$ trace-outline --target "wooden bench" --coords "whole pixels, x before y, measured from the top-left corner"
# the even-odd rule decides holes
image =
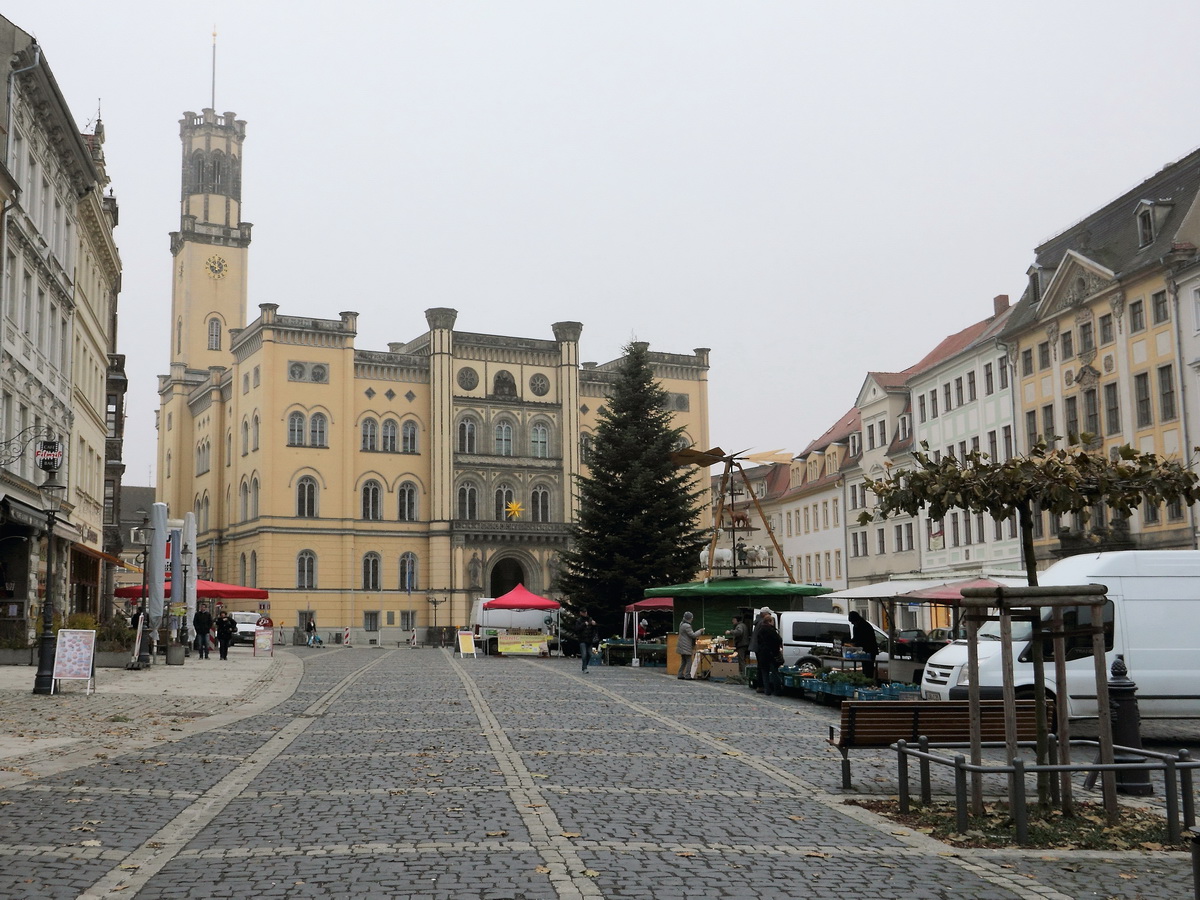
[[[851,773],[848,753],[851,748],[885,748],[901,740],[914,743],[923,736],[931,743],[964,743],[970,740],[970,704],[968,700],[874,701],[848,701],[842,702],[840,726],[830,726],[828,742],[839,750],[842,756],[842,787],[851,788]],[[1000,700],[980,701],[981,734],[983,742],[1001,742],[1005,740],[1004,702]],[[1036,741],[1036,701],[1019,699],[1015,704],[1018,741]],[[1050,730],[1054,731],[1053,703],[1047,703],[1047,720]]]

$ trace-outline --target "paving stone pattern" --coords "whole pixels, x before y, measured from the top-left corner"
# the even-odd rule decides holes
[[[854,753],[855,790],[841,791],[839,757],[824,741],[837,712],[785,697],[768,699],[737,686],[682,682],[651,670],[595,666],[584,676],[571,660],[457,659],[446,650],[329,650],[304,656],[304,674],[292,696],[263,712],[213,731],[194,733],[0,790],[0,896],[21,898],[376,897],[477,898],[481,900],[808,897],[946,900],[1073,900],[1101,898],[1191,898],[1191,867],[1186,854],[955,850],[844,802],[851,795],[895,792],[895,762],[888,753]]]

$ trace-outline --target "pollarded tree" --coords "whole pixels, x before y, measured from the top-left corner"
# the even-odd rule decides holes
[[[624,605],[643,599],[643,589],[687,581],[695,574],[697,556],[705,538],[699,529],[700,495],[693,468],[676,468],[669,456],[681,439],[681,429],[673,427],[667,392],[654,379],[645,343],[628,344],[609,397],[601,410],[589,460],[590,474],[578,477],[579,514],[572,531],[572,546],[563,555],[557,587],[566,594],[571,612],[586,610],[596,619],[602,634],[615,631]]]
[[[1200,478],[1178,461],[1165,459],[1153,453],[1138,451],[1127,445],[1120,447],[1116,458],[1076,448],[1050,449],[1041,441],[1027,455],[1002,462],[990,460],[987,455],[974,451],[961,460],[948,456],[935,462],[928,454],[926,445],[912,454],[916,466],[891,469],[883,478],[866,483],[878,500],[874,513],[883,517],[899,512],[915,516],[922,507],[937,521],[956,508],[1001,519],[1017,516],[1028,583],[1038,584],[1033,544],[1033,513],[1035,509],[1061,515],[1076,512],[1085,522],[1093,506],[1104,503],[1119,516],[1126,517],[1145,500],[1153,504],[1180,501],[1190,504],[1200,498]],[[859,524],[868,524],[874,516],[870,511],[859,516]],[[1091,435],[1079,435],[1084,446],[1092,442]]]

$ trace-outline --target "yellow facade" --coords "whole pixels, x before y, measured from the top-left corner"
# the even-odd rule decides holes
[[[1058,434],[1059,443],[1081,444],[1080,434],[1094,436],[1086,447],[1111,455],[1122,444],[1177,460],[1186,456],[1175,307],[1163,268],[1156,267],[1124,282],[1111,271],[1072,251],[1056,273],[1042,301],[1038,320],[1009,347],[1017,376],[1017,428],[1026,449],[1033,439]],[[1186,507],[1139,510],[1128,523],[1131,536],[1141,548],[1192,547],[1192,532]],[[1037,542],[1040,558],[1059,546],[1059,531],[1078,532],[1081,523],[1042,515]],[[1108,512],[1098,509],[1083,530],[1085,534],[1114,524]]]
[[[239,220],[240,183],[223,185],[229,195],[189,196],[189,185],[208,192],[216,182],[187,163],[218,134],[239,161],[244,122],[208,111],[184,115],[184,225],[173,237],[174,277],[171,373],[160,378],[158,495],[176,519],[190,509],[197,516],[197,558],[201,573],[217,580],[268,588],[274,621],[289,628],[314,615],[321,633],[351,628],[355,643],[388,643],[431,628],[466,624],[473,598],[501,594],[521,582],[534,593],[553,594],[555,569],[575,513],[574,478],[580,470],[616,361],[597,366],[579,363],[580,322],[554,322],[548,339],[506,337],[457,331],[455,309],[427,309],[425,333],[378,351],[356,349],[359,314],[347,311],[328,319],[283,316],[275,304],[260,304],[257,319],[243,325],[250,227]],[[690,441],[708,447],[707,349],[686,355],[651,352],[650,358]],[[220,220],[189,219],[217,210]],[[517,517],[508,515],[510,501],[521,505]]]

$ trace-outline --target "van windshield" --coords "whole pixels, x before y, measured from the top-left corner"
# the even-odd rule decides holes
[[[1083,658],[1091,655],[1092,641],[1091,632],[1092,610],[1090,606],[1063,608],[1063,628],[1067,659]],[[1113,649],[1114,621],[1114,603],[1108,599],[1102,608],[1102,618],[1104,625],[1106,650]],[[1012,621],[1013,644],[1018,646],[1029,642],[1032,635],[1032,623],[1025,621]],[[1000,622],[988,621],[980,626],[978,634],[980,641],[1000,641]],[[1049,632],[1052,609],[1045,608],[1042,615],[1046,636],[1044,642],[1044,653],[1047,659],[1053,659],[1053,644]]]

